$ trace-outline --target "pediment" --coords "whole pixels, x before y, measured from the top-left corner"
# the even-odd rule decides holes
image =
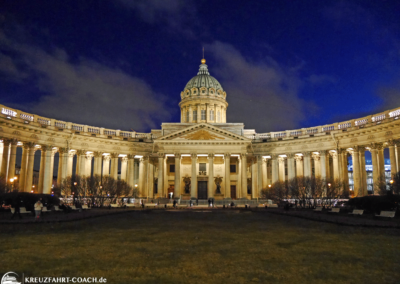
[[[240,141],[251,141],[244,137],[223,129],[214,126],[206,123],[201,123],[203,124],[194,125],[181,130],[177,131],[165,136],[160,137],[155,141],[165,141],[165,140],[169,141],[173,140],[174,141],[202,141],[206,140],[210,142],[217,142]]]

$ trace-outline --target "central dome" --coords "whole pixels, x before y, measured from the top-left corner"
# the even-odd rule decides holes
[[[215,78],[211,76],[209,72],[206,64],[201,64],[200,67],[198,74],[194,77],[186,84],[185,89],[191,90],[193,88],[199,88],[204,87],[208,89],[209,88],[214,88],[216,92],[217,91],[219,90],[223,91],[223,89],[221,85]]]
[[[181,102],[179,103],[181,110],[181,122],[190,123],[226,123],[226,110],[228,106],[226,99],[226,93],[219,82],[215,78],[211,76],[205,63],[205,59],[203,57],[197,76],[193,77],[186,85],[184,89],[181,93]]]

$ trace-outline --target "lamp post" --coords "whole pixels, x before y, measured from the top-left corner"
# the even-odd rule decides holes
[[[392,178],[390,181],[390,192],[393,193],[393,185],[394,181]]]
[[[14,189],[14,183],[16,179],[17,181],[17,177],[12,178],[10,179],[11,187],[11,191],[15,190]]]

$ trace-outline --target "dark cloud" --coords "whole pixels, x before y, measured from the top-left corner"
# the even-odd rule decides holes
[[[217,64],[210,64],[209,69],[212,75],[219,79],[227,95],[227,99],[229,103],[227,118],[228,122],[244,122],[247,128],[255,128],[258,132],[262,132],[297,128],[302,120],[306,118],[305,104],[312,106],[312,102],[306,102],[299,97],[299,90],[303,84],[297,71],[300,67],[285,68],[270,57],[261,62],[252,62],[244,57],[242,54],[231,45],[219,42],[216,42],[206,47],[212,52]]]
[[[167,1],[163,0],[116,0],[123,6],[133,10],[139,15],[142,20],[150,24],[164,24],[167,29],[171,32],[177,32],[191,38],[195,37],[193,30],[188,26],[195,26],[197,21],[195,5],[194,1],[190,0],[171,0]]]
[[[4,33],[0,33],[0,43],[1,47],[0,58],[4,59],[5,64],[0,69],[1,74],[17,83],[24,77],[34,78],[35,83],[31,86],[32,90],[38,91],[43,94],[38,101],[29,105],[14,105],[14,107],[26,109],[30,112],[45,116],[62,120],[102,127],[127,130],[131,128],[137,131],[147,131],[151,128],[159,128],[161,123],[170,119],[166,97],[154,91],[144,80],[132,76],[120,69],[84,58],[72,62],[65,50],[56,48],[49,52],[38,47],[15,41]],[[14,56],[6,56],[4,51],[12,51]]]

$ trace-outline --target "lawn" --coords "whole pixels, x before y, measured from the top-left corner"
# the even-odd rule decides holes
[[[0,242],[0,274],[11,271],[31,276],[84,277],[90,276],[107,278],[107,283],[333,283],[400,283],[400,230],[345,227],[272,214],[233,211],[215,212],[166,212],[161,210],[156,212],[132,212],[124,214],[68,223],[16,225],[1,225]]]

